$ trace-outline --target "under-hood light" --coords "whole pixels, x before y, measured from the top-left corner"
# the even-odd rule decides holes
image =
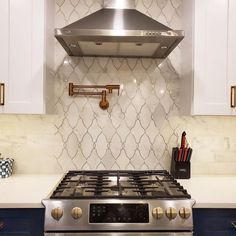
[[[112,30],[112,35],[115,35],[121,37],[121,36],[125,36],[126,35],[126,31],[122,29],[116,29]]]
[[[73,48],[76,48],[77,47],[76,44],[70,44],[69,46]]]
[[[161,46],[161,49],[168,49],[168,47],[166,46]]]
[[[120,1],[115,1],[115,3],[113,7],[117,9],[123,9],[126,5],[126,0],[118,0]]]

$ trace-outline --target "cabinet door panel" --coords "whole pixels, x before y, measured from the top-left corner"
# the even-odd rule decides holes
[[[43,20],[44,16],[41,10],[44,6],[43,1],[35,0],[10,0],[10,19],[9,64],[9,80],[8,85],[6,88],[6,100],[5,113],[37,113],[36,110],[43,110],[43,108],[40,109],[39,105],[43,106],[43,93],[42,89],[43,79],[43,59],[42,55],[44,51],[42,37],[44,37],[43,31],[39,24],[39,21],[43,25]],[[37,97],[41,104],[35,104],[34,98]],[[39,32],[41,35],[39,38],[35,32]],[[38,18],[38,14],[42,14],[42,16]],[[37,56],[39,60],[34,60]],[[42,6],[40,9],[40,1]],[[41,52],[39,49],[40,46]]]
[[[236,86],[236,68],[235,64],[236,46],[236,29],[235,25],[236,19],[236,13],[235,15],[236,9],[236,1],[234,0],[229,0],[229,13],[228,36],[228,71],[229,85],[228,87],[229,91],[231,86]],[[232,114],[236,115],[236,108],[232,108]]]
[[[8,62],[9,58],[8,58],[9,38],[9,0],[1,0],[0,2],[0,6],[1,12],[0,12],[1,32],[1,37],[0,50],[1,54],[0,59],[0,70],[1,72],[0,83],[4,83],[6,87],[7,85],[7,83],[9,74]],[[4,110],[4,106],[0,106],[0,112],[3,112]]]
[[[212,236],[212,235],[216,236],[220,235],[221,236],[227,236],[236,235],[236,229],[234,229],[231,223],[231,222],[236,220],[236,209],[196,209],[196,207],[193,211],[194,229],[194,236]]]
[[[44,101],[44,67],[46,63],[44,58],[45,50],[45,38],[45,15],[46,13],[45,0],[0,0],[0,20],[2,24],[1,33],[2,31],[0,49],[1,54],[0,63],[1,74],[0,83],[5,83],[5,105],[0,107],[0,113],[20,113],[41,114],[45,112]]]
[[[208,0],[204,1],[195,1],[195,34],[194,38],[195,42],[194,56],[195,60],[194,65],[194,104],[193,113],[201,115],[230,114],[227,74],[227,44],[228,46],[227,38],[228,30],[227,32],[228,16],[228,0]]]
[[[27,88],[30,84],[31,72],[31,52],[32,46],[31,37],[32,39],[31,31],[32,25],[31,14],[32,10],[31,8],[32,4],[27,0],[10,0],[10,53],[9,51],[10,59],[10,72],[9,87],[7,95],[8,103],[15,103],[28,102],[30,99],[28,91],[27,93]]]
[[[54,112],[53,96],[54,64],[54,22],[55,0],[0,0],[0,6],[1,36],[0,53],[1,51],[0,64],[0,69],[1,73],[0,82],[5,84],[5,105],[0,107],[0,113],[33,114],[44,114],[47,112]],[[45,101],[50,101],[49,106]],[[46,91],[46,82],[48,86]]]
[[[44,218],[44,209],[39,208],[41,209],[0,209],[0,220],[4,222],[4,228],[0,230],[0,235],[7,236],[43,236]]]

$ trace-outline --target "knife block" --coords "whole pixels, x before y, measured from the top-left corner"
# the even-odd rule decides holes
[[[174,147],[172,151],[171,166],[171,170],[170,172],[173,177],[177,179],[190,179],[191,173],[191,162],[189,161],[182,162],[180,161],[176,161],[175,154],[175,149]]]

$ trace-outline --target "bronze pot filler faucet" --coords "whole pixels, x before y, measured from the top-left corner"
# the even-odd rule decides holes
[[[110,94],[115,89],[119,90],[118,91],[118,95],[119,95],[120,85],[74,85],[73,83],[69,83],[69,96],[79,95],[90,96],[101,96],[101,100],[99,104],[100,108],[104,110],[108,109],[109,105],[109,103],[106,97],[107,93],[107,90]],[[104,89],[100,92],[88,91],[81,91],[81,89]]]

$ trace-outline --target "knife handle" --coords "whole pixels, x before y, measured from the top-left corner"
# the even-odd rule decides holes
[[[186,133],[185,130],[182,134],[181,139],[181,148],[185,148],[186,142]]]
[[[187,160],[187,155],[189,151],[189,148],[185,148],[184,150],[184,154],[183,161],[186,162]]]
[[[189,149],[187,156],[186,160],[187,158],[187,162],[190,162],[191,157],[192,153],[192,148],[189,148]]]
[[[175,162],[178,161],[178,147],[174,147],[176,148],[173,148],[172,153],[173,151],[172,155],[173,155],[172,159],[173,158]]]
[[[178,162],[182,161],[181,160],[182,154],[183,149],[181,148],[179,148],[178,153]]]

